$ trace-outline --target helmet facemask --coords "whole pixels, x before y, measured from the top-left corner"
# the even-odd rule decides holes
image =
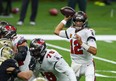
[[[0,21],[0,38],[2,38],[3,32],[2,32],[4,27],[7,25],[9,25],[9,23],[5,21]]]
[[[84,28],[86,25],[87,21],[87,17],[85,13],[81,11],[80,11],[76,13],[75,14],[73,18],[73,26],[77,29],[75,30],[80,30]]]
[[[32,56],[39,60],[45,53],[46,47],[45,41],[42,39],[35,39],[33,40],[32,40],[30,44],[30,48],[31,56]]]

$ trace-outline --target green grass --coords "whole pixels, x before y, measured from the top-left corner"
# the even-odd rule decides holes
[[[20,26],[17,26],[16,23],[18,21],[19,17],[19,13],[17,14],[13,14],[13,18],[0,18],[0,20],[8,21],[9,22],[13,25],[16,26],[18,34],[53,34],[54,29],[57,24],[63,19],[63,17],[60,12],[59,12],[58,16],[50,16],[48,12],[50,8],[58,8],[56,9],[61,10],[59,9],[67,4],[67,2],[66,1],[62,1],[54,0],[50,2],[51,1],[43,1],[41,0],[39,6],[38,10],[38,14],[36,20],[37,25],[33,26],[29,25],[29,19],[31,11],[30,10],[30,4],[29,6],[25,20],[24,25]],[[106,35],[104,34],[111,35],[116,35],[116,12],[114,12],[114,15],[111,19],[110,15],[110,11],[113,7],[115,11],[116,9],[116,5],[115,1],[111,6],[106,6],[102,7],[94,5],[94,3],[89,1],[87,7],[87,13],[89,21],[89,23],[90,27],[94,28],[96,32],[96,35]],[[110,60],[115,61],[116,61],[116,45],[116,41],[114,41],[110,43],[102,41],[97,41],[98,52],[96,56],[99,57]],[[95,58],[96,68],[96,73],[97,73],[109,76],[114,76],[116,77],[116,73],[107,72],[103,72],[104,70],[107,71],[116,71],[116,64],[114,64],[106,62],[96,59]],[[54,45],[69,49],[69,47],[70,47],[68,42],[59,40],[60,41],[53,41],[47,40],[46,42]],[[70,57],[70,53],[66,51],[65,51],[55,48],[48,46],[48,48],[55,49],[60,53],[69,64],[71,63]],[[97,77],[97,81],[116,81],[116,78],[113,78],[109,77],[110,78]],[[13,3],[13,7],[19,7],[19,9],[21,5],[21,1],[17,2],[15,2]],[[82,78],[81,81],[84,81],[84,78]],[[78,10],[78,6],[77,9],[75,10]]]
[[[27,33],[38,34],[53,34],[54,29],[57,24],[63,19],[63,17],[60,12],[59,12],[58,16],[50,16],[48,12],[50,8],[55,8],[59,10],[60,10],[60,8],[67,5],[67,2],[65,1],[40,1],[39,5],[38,12],[36,20],[37,24],[38,25],[34,26],[29,25],[29,19],[31,11],[31,6],[29,5],[25,20],[25,22],[23,26],[17,26],[16,23],[18,21],[19,17],[19,12],[18,14],[14,14],[13,17],[14,18],[0,18],[0,20],[5,20],[9,22],[15,26],[17,27],[18,31],[18,33],[24,33],[29,34]],[[94,3],[89,1],[87,7],[87,13],[89,21],[89,23],[90,27],[94,28],[96,30],[96,34],[116,34],[115,29],[116,31],[116,22],[115,24],[116,18],[116,14],[114,11],[114,15],[112,19],[110,16],[110,11],[113,7],[115,11],[116,9],[116,5],[115,1],[111,6],[106,6],[102,7],[94,5]],[[13,5],[13,7],[19,7],[20,9],[21,5],[21,2],[14,2]],[[77,9],[75,10],[78,10],[78,6]],[[33,29],[33,33],[32,31]]]

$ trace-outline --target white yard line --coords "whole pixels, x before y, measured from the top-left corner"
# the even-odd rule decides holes
[[[116,74],[116,71],[106,70],[96,70],[96,72],[101,72],[108,73],[112,73]]]
[[[37,35],[31,34],[18,34],[25,37],[26,39],[31,40],[34,38],[39,38],[37,37],[42,38],[45,40],[67,40],[64,38],[62,38],[58,36],[54,35],[39,35],[35,34]],[[116,35],[96,35],[96,39],[100,41],[116,41]]]
[[[96,73],[95,76],[99,77],[110,78],[116,78],[116,76],[109,76]]]

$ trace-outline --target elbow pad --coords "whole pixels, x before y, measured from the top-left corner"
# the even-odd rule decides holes
[[[28,49],[26,46],[22,46],[18,47],[18,52],[15,56],[15,59],[18,61],[24,61],[26,57]]]

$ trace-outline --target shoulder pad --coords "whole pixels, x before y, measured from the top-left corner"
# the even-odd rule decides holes
[[[21,38],[18,42],[17,46],[23,44],[23,43],[28,41],[25,39],[23,38],[25,37],[21,37]]]
[[[50,49],[47,53],[47,56],[45,57],[47,57],[49,62],[53,63],[56,62],[62,58],[62,56],[56,51],[51,49],[51,51]]]

